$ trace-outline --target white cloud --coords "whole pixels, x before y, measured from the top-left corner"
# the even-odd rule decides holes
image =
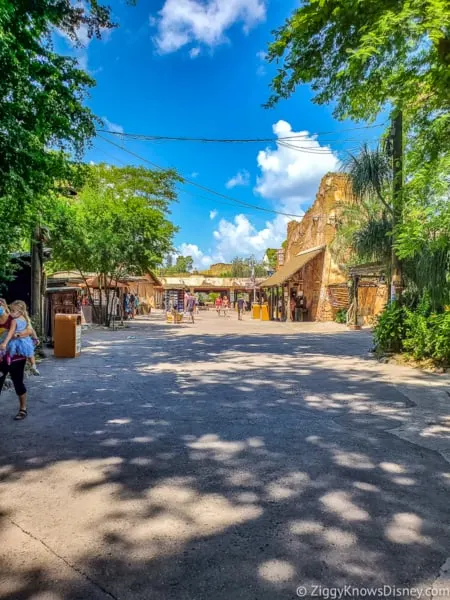
[[[328,172],[339,169],[339,160],[330,148],[323,146],[306,131],[295,132],[287,121],[280,121],[273,126],[273,130],[278,138],[293,137],[289,142],[291,147],[278,146],[259,151],[256,160],[260,171],[254,193],[272,202],[275,210],[292,215],[303,215],[303,209],[312,204],[315,198],[321,178]],[[221,218],[213,234],[215,245],[209,253],[214,262],[229,261],[235,256],[247,256],[253,254],[261,260],[267,247],[279,247],[286,237],[287,223],[295,217],[279,214],[266,222],[262,228],[256,227],[249,217],[243,214],[238,214],[230,220]]]
[[[289,141],[290,147],[279,146],[275,149],[267,148],[258,153],[257,160],[261,173],[257,180],[255,192],[265,198],[280,201],[289,206],[295,205],[299,206],[308,202],[312,202],[317,191],[319,183],[325,173],[339,169],[339,160],[329,147],[321,146],[314,136],[310,135],[308,131],[295,132],[288,122],[280,120],[272,127],[277,138],[292,137]]]
[[[193,59],[197,58],[200,54],[201,50],[199,47],[193,47],[189,52],[189,56]]]
[[[266,70],[265,63],[267,56],[266,52],[262,51],[258,51],[256,54],[257,58],[258,58],[260,63],[258,67],[256,72],[259,77],[265,76],[267,72]]]
[[[245,34],[266,18],[266,0],[166,0],[157,18],[157,34],[154,41],[158,49],[161,53],[175,52],[187,44],[194,42],[211,47],[228,42],[225,32],[235,24],[241,23]]]
[[[218,213],[219,212],[215,209],[213,210],[211,210],[209,214],[211,220],[214,220]]]
[[[281,215],[277,215],[272,221],[267,221],[262,229],[258,229],[252,224],[247,216],[243,214],[237,214],[232,221],[221,219],[219,223],[218,228],[213,234],[216,241],[216,252],[226,260],[230,260],[236,256],[248,256],[253,254],[259,258],[263,256],[267,247],[279,247],[286,236],[286,229],[287,223],[290,219]]]
[[[113,132],[117,132],[122,133],[124,132],[124,128],[120,125],[114,123],[110,121],[104,116],[103,115],[102,120],[106,128],[110,131]]]
[[[200,249],[196,244],[182,243],[178,249],[178,253],[182,256],[191,256],[193,259],[194,267],[199,270],[208,268],[214,261],[212,257],[204,253]]]
[[[198,172],[192,172],[191,174],[191,178],[195,179],[196,178],[200,175],[199,174]]]
[[[250,175],[248,171],[242,170],[237,173],[234,177],[227,181],[226,186],[229,189],[239,186],[248,186],[250,183]]]
[[[266,60],[267,55],[265,51],[258,51],[256,54],[256,55],[259,59],[262,62]]]

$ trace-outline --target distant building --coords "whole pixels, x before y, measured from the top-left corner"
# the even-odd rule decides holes
[[[262,283],[260,287],[268,289],[271,301],[270,312],[272,318],[280,318],[280,309],[285,317],[292,319],[291,298],[304,295],[304,318],[311,321],[333,321],[338,310],[349,308],[350,301],[349,272],[345,265],[338,262],[331,245],[336,235],[339,207],[353,201],[349,188],[347,176],[343,174],[330,173],[323,177],[314,203],[305,214],[301,221],[293,221],[288,224],[286,249],[278,252],[278,270]],[[363,322],[368,322],[381,310],[387,300],[387,288],[382,277],[374,277],[364,280],[364,288],[374,287],[373,294],[359,288],[358,294],[359,304],[359,314]]]
[[[215,277],[219,276],[219,277],[226,273],[230,273],[232,269],[232,264],[226,263],[217,263],[211,265],[208,269],[200,272],[199,274],[202,275]]]
[[[217,277],[212,277],[201,274],[190,274],[192,275],[168,276],[160,276],[162,285],[156,288],[157,298],[157,307],[161,307],[167,291],[187,290],[193,293],[217,293],[228,296],[233,303],[239,293],[244,293],[250,296],[254,294],[259,297],[259,287],[264,278],[249,278]]]
[[[277,270],[284,265],[285,255],[285,250],[282,248],[277,250]]]

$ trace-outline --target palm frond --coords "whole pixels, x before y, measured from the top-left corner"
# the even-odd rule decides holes
[[[371,149],[367,144],[363,144],[360,149],[358,155],[350,154],[344,164],[344,171],[349,175],[354,195],[359,201],[369,198],[376,198],[388,212],[392,212],[392,207],[390,201],[390,194],[392,179],[392,169],[389,157],[381,148]]]
[[[356,231],[353,237],[353,244],[357,254],[366,261],[370,262],[375,261],[389,266],[392,252],[392,221],[384,215],[378,218],[373,216],[368,219],[364,226]]]
[[[424,244],[422,251],[411,260],[405,261],[406,273],[407,277],[416,286],[420,296],[427,294],[431,302],[433,309],[438,310],[445,306],[450,305],[450,242],[447,247],[433,248],[428,244]]]

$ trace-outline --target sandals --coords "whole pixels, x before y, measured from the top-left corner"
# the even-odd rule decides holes
[[[24,420],[27,416],[27,409],[20,409],[16,416],[15,415],[14,420]]]

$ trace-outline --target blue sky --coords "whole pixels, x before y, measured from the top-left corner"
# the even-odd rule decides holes
[[[66,39],[58,38],[58,49],[77,54],[81,65],[92,73],[97,82],[89,100],[90,106],[111,130],[152,135],[220,138],[273,138],[299,132],[334,132],[297,143],[300,147],[317,149],[313,154],[268,143],[212,145],[185,142],[137,142],[107,136],[127,149],[164,167],[175,167],[181,174],[221,193],[264,208],[299,215],[312,204],[320,179],[327,171],[338,168],[339,153],[357,146],[359,140],[374,140],[382,129],[342,131],[356,124],[332,119],[332,107],[313,105],[309,88],[304,86],[290,99],[269,110],[261,108],[269,94],[269,83],[275,67],[264,63],[264,54],[273,29],[279,26],[299,2],[288,0],[140,0],[134,8],[121,0],[111,0],[110,4],[119,27],[108,34],[103,41],[88,40],[82,30],[79,37],[86,43],[82,49],[72,49]],[[279,246],[285,237],[287,217],[246,208],[187,185],[172,208],[172,219],[180,228],[174,243],[181,253],[193,255],[198,267],[207,267],[210,262],[230,260],[237,255],[262,257],[266,248]],[[99,162],[145,164],[98,137],[85,159]]]

